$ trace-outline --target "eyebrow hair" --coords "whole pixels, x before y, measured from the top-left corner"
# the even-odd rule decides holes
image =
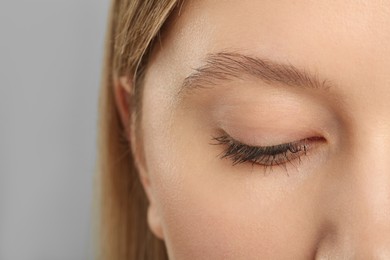
[[[219,52],[217,53],[212,53],[207,56],[203,65],[193,70],[196,70],[184,79],[179,91],[179,95],[193,89],[216,85],[222,81],[229,81],[235,79],[246,79],[247,77],[258,79],[268,84],[283,84],[281,85],[303,88],[328,90],[331,86],[328,79],[320,80],[317,74],[311,74],[304,69],[300,69],[289,63],[280,63],[272,61],[268,59],[263,59],[235,52]]]

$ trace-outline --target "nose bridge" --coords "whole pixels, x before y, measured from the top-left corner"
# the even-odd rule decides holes
[[[349,147],[348,155],[343,163],[338,182],[337,192],[340,196],[334,200],[333,206],[338,207],[339,214],[333,216],[337,235],[335,240],[333,249],[339,253],[355,258],[362,259],[390,259],[390,128],[381,123],[377,124],[373,123],[366,127],[355,128],[360,130],[355,132],[355,136],[352,139],[354,144]]]
[[[348,195],[351,201],[351,221],[349,227],[349,232],[354,235],[357,251],[361,250],[361,253],[371,253],[376,256],[380,251],[387,250],[387,258],[390,258],[390,138],[386,137],[382,135],[383,138],[371,137],[371,142],[366,143],[365,148],[361,149],[355,159],[357,164],[353,164],[350,179],[351,194]]]
[[[353,199],[356,206],[355,210],[357,211],[355,216],[361,219],[356,222],[365,225],[370,225],[372,228],[366,228],[361,230],[369,234],[374,227],[382,228],[375,231],[378,233],[383,232],[383,229],[390,231],[390,147],[390,120],[378,115],[377,117],[373,116],[369,122],[368,120],[366,125],[355,129],[360,129],[355,139],[356,145],[351,153],[351,166],[352,170],[350,178],[353,192],[355,194]],[[387,233],[390,239],[390,232]],[[387,245],[390,247],[390,243]]]
[[[350,153],[350,164],[351,171],[350,175],[351,181],[357,196],[360,197],[361,204],[368,209],[376,209],[375,212],[386,206],[390,206],[390,118],[381,120],[382,116],[377,118],[373,117],[370,121],[366,120],[365,126],[356,127],[356,133]]]

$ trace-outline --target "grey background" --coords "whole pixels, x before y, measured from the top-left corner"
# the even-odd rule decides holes
[[[93,180],[96,155],[97,103],[101,72],[105,30],[109,4],[109,0],[0,0],[0,260],[92,259],[92,228],[91,224]]]

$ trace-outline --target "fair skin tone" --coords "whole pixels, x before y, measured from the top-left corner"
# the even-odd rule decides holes
[[[390,0],[354,1],[350,0],[328,1],[259,1],[255,0],[233,1],[196,0],[186,2],[156,47],[149,63],[144,84],[140,140],[135,140],[134,126],[128,128],[127,133],[132,142],[141,178],[150,203],[148,214],[149,225],[154,234],[165,241],[171,259],[390,259]],[[282,150],[240,150],[268,153],[261,158],[241,161],[243,154],[221,158],[233,142],[256,148],[291,143],[280,155],[274,155]],[[125,126],[130,124],[126,97],[133,87],[128,79],[122,77],[116,81],[115,91],[119,110]],[[314,89],[303,77],[291,79],[293,73],[287,74],[286,65],[292,65],[301,73],[305,72],[319,81]],[[203,67],[203,73],[193,74],[196,68]],[[233,165],[235,156],[242,162]]]

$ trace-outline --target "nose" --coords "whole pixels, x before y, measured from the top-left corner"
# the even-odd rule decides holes
[[[376,131],[366,131],[351,139],[359,141],[352,142],[340,151],[337,170],[330,174],[324,187],[323,197],[324,201],[324,223],[322,237],[318,243],[316,259],[390,259],[390,129],[384,128],[380,131],[377,127]]]

